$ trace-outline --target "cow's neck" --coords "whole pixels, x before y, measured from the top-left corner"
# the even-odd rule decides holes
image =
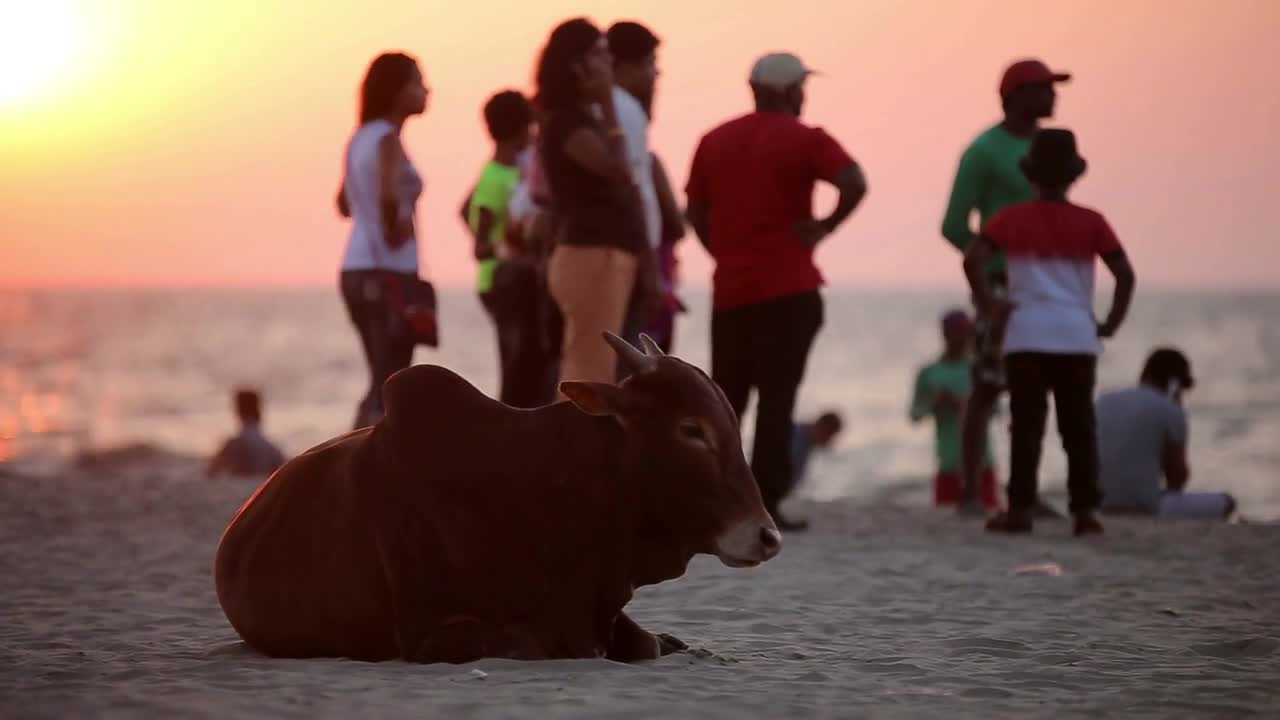
[[[573,447],[564,450],[584,463],[575,481],[585,484],[579,492],[605,498],[593,550],[602,551],[608,559],[610,594],[625,603],[634,588],[659,583],[683,575],[694,553],[677,540],[679,535],[670,527],[671,509],[651,492],[655,485],[649,458],[627,442],[626,432],[611,418],[577,415],[572,422],[573,428],[565,437],[572,438]]]
[[[647,536],[642,532],[637,532],[631,560],[628,564],[630,581],[633,587],[652,585],[680,577],[685,573],[693,555],[685,546],[672,545],[670,535],[661,537]]]
[[[621,563],[627,568],[629,582],[635,587],[657,584],[683,575],[694,553],[688,540],[671,521],[679,514],[653,489],[659,485],[654,474],[656,469],[649,467],[649,459],[638,454],[631,458],[625,450],[621,454],[623,461],[619,469],[620,492],[618,517],[625,519],[616,526],[623,536],[620,540],[626,556]]]

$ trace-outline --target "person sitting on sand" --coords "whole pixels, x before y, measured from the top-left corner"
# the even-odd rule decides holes
[[[1145,514],[1163,517],[1228,518],[1234,511],[1237,503],[1230,494],[1218,492],[1188,492],[1184,490],[1190,476],[1187,459],[1188,420],[1182,405],[1183,394],[1194,386],[1190,363],[1182,352],[1173,348],[1157,348],[1147,358],[1138,386],[1102,394],[1095,404],[1097,421],[1101,485],[1104,493],[1102,508],[1104,512]],[[1160,487],[1163,474],[1165,488]]]
[[[1070,203],[1066,194],[1086,169],[1086,161],[1078,154],[1075,134],[1065,129],[1042,129],[1035,135],[1028,154],[1019,162],[1024,173],[1037,190],[1040,199],[1005,208],[989,222],[967,252],[964,267],[980,311],[1005,328],[1002,350],[1010,395],[1011,425],[1011,459],[1006,512],[993,517],[986,525],[991,532],[1030,533],[1037,496],[1038,471],[1050,393],[1053,397],[1059,432],[1068,462],[1068,488],[1075,535],[1098,534],[1103,528],[1094,515],[1101,502],[1093,397],[1100,340],[1114,336],[1129,310],[1136,278],[1124,249],[1102,213]],[[1100,257],[1116,280],[1109,316],[1099,324],[1094,314],[1095,259]],[[984,267],[997,248],[1006,252],[1009,278],[1009,300],[996,299]]]
[[[253,390],[241,389],[234,394],[234,406],[241,425],[240,432],[226,441],[210,462],[207,471],[209,477],[224,473],[236,476],[251,476],[271,474],[283,464],[285,459],[278,447],[265,437],[261,430],[261,403],[259,394]]]
[[[963,309],[949,310],[942,318],[941,325],[944,349],[940,359],[921,368],[917,374],[909,410],[910,420],[916,424],[931,416],[935,420],[934,447],[937,466],[934,482],[934,502],[936,506],[953,506],[960,502],[963,492],[961,473],[961,419],[972,388],[973,361],[971,351],[975,323]],[[990,510],[998,509],[997,486],[989,440],[984,440],[984,457],[981,476],[980,495],[983,505]]]
[[[787,491],[788,496],[804,479],[809,459],[814,450],[825,451],[829,450],[838,434],[842,431],[843,423],[841,416],[834,411],[827,411],[811,422],[793,423],[791,453],[793,470],[791,483]]]

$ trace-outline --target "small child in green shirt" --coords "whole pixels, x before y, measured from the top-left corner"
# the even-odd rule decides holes
[[[551,364],[543,345],[544,336],[539,302],[543,291],[538,257],[522,245],[518,224],[511,221],[510,202],[522,180],[519,158],[530,147],[534,116],[531,102],[518,91],[506,90],[494,94],[484,105],[483,115],[494,146],[493,158],[484,166],[464,209],[474,243],[474,254],[478,264],[476,288],[483,306],[493,321],[496,330],[500,373],[498,399],[509,406],[532,409],[552,401]]]
[[[912,422],[917,423],[932,415],[935,422],[935,453],[938,465],[934,483],[934,505],[954,505],[960,500],[963,486],[961,474],[961,420],[965,403],[971,391],[973,367],[971,353],[974,323],[963,309],[953,309],[944,315],[941,324],[945,350],[938,360],[920,369],[916,378],[909,413]],[[980,483],[981,501],[988,509],[999,509],[998,496],[989,441],[984,449],[984,464]]]

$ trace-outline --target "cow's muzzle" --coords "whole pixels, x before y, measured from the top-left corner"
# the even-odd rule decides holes
[[[736,524],[718,538],[716,542],[716,555],[725,566],[736,568],[753,567],[773,558],[781,551],[782,537],[771,520],[748,520]]]

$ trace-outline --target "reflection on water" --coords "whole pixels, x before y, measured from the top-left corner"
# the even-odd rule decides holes
[[[263,389],[266,429],[289,452],[299,452],[348,428],[356,401],[364,392],[368,376],[336,291],[0,291],[0,461],[46,472],[83,450],[141,443],[183,453],[207,455],[234,426],[229,392],[245,382]],[[1273,443],[1280,429],[1280,296],[1146,293],[1138,294],[1129,323],[1108,346],[1098,366],[1101,390],[1134,382],[1149,347],[1170,343],[1182,346],[1193,359],[1199,383],[1188,399],[1194,486],[1231,490],[1254,516],[1280,517],[1280,447]],[[828,293],[827,316],[800,398],[802,416],[833,406],[845,414],[846,430],[832,456],[815,458],[807,493],[819,499],[900,491],[925,503],[931,466],[930,429],[906,422],[906,402],[916,367],[938,353],[937,316],[946,306],[965,301],[962,294],[882,293]],[[488,320],[470,293],[443,294],[443,349],[438,354],[420,348],[415,361],[443,363],[492,393],[496,380],[494,341]],[[676,352],[704,368],[707,360],[707,298],[694,295],[680,328]],[[1051,423],[1047,436],[1042,475],[1049,490],[1061,487],[1066,468]],[[992,424],[1000,466],[1007,469],[1007,413]],[[753,418],[744,422],[749,439]]]

